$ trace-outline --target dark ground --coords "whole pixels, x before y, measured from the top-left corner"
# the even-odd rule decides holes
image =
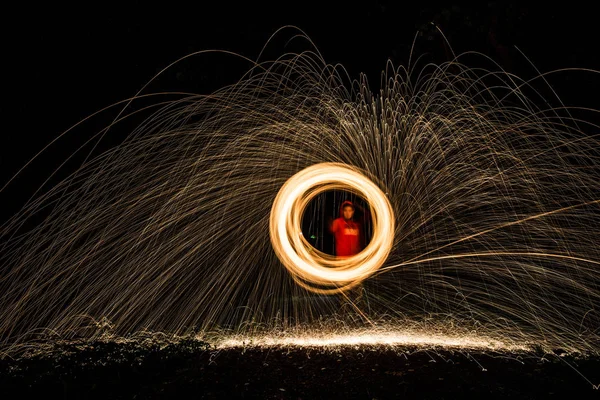
[[[137,399],[189,398],[292,399],[384,399],[391,398],[446,399],[482,398],[489,399],[571,399],[600,398],[600,391],[591,384],[600,384],[600,359],[538,354],[497,354],[434,349],[426,351],[407,348],[367,348],[349,347],[333,350],[318,348],[288,348],[215,350],[198,341],[187,341],[161,348],[157,345],[143,347],[130,343],[98,342],[83,346],[69,345],[60,346],[52,353],[13,360],[0,360],[0,386],[8,399],[16,398]]]

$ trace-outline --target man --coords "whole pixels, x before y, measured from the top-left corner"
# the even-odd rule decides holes
[[[336,257],[349,257],[359,253],[364,248],[365,244],[363,221],[357,221],[354,219],[355,207],[351,201],[344,201],[340,208],[340,216],[334,220],[330,219],[329,226],[329,231],[334,235],[335,253]]]
[[[344,201],[340,207],[340,216],[334,220],[330,219],[328,224],[329,231],[334,235],[335,255],[339,258],[346,258],[357,254],[364,249],[366,242],[365,231],[364,227],[368,215],[363,209],[355,205],[350,201]],[[363,289],[361,283],[341,296],[342,306],[349,300],[358,307],[362,306],[363,298]],[[360,209],[362,216],[359,220],[355,218],[355,207]]]

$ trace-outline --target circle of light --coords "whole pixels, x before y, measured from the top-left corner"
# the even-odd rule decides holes
[[[270,213],[270,238],[275,253],[299,285],[313,292],[324,294],[330,294],[347,290],[357,285],[378,270],[387,258],[392,247],[394,234],[394,219],[391,204],[379,187],[361,173],[357,168],[339,163],[319,163],[311,166],[295,174],[282,186],[275,199]],[[373,230],[371,241],[359,254],[345,258],[338,258],[322,252],[311,246],[302,234],[301,225],[303,213],[309,202],[317,195],[328,190],[346,190],[361,196],[369,203]]]

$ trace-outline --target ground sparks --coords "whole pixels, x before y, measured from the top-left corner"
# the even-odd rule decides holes
[[[451,336],[398,331],[377,333],[362,332],[339,334],[312,334],[284,336],[269,335],[259,336],[245,336],[225,338],[218,342],[215,346],[221,349],[247,347],[314,347],[333,348],[343,346],[365,346],[369,347],[382,346],[403,346],[434,347],[469,350],[513,351],[531,351],[531,346],[511,344],[498,340],[475,335]]]

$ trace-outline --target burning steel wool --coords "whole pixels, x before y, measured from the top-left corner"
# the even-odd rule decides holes
[[[385,195],[375,184],[351,167],[332,163],[321,163],[309,167],[299,172],[287,181],[280,190],[274,202],[270,217],[270,230],[273,247],[282,264],[288,269],[297,283],[308,290],[318,293],[329,294],[351,288],[374,273],[386,260],[393,243],[394,227],[393,210]],[[372,240],[364,250],[354,256],[346,258],[338,258],[314,249],[302,235],[301,220],[308,203],[318,195],[328,190],[344,190],[360,194],[372,205],[374,233]],[[335,286],[332,288],[320,288],[310,284]]]
[[[45,187],[0,229],[0,341],[3,354],[14,354],[43,337],[94,338],[109,332],[116,337],[130,337],[140,332],[159,332],[166,335],[208,335],[218,331],[221,338],[266,338],[279,332],[324,326],[319,334],[324,342],[365,327],[393,333],[410,326],[432,343],[478,343],[492,337],[505,347],[528,345],[598,354],[600,347],[600,246],[600,175],[598,127],[556,99],[540,98],[535,86],[552,78],[522,80],[491,65],[488,69],[468,67],[461,55],[445,64],[386,68],[380,92],[372,93],[365,78],[353,81],[340,66],[328,65],[314,50],[256,62],[239,82],[208,95],[186,95],[164,104],[117,146],[88,159],[72,175],[52,187]],[[327,235],[323,220],[339,211],[339,192],[365,199],[372,213],[372,237],[364,251],[347,259],[336,259],[317,244]],[[358,317],[354,311],[340,312],[333,299],[361,283],[367,306]],[[131,102],[151,98],[140,92]],[[328,320],[336,321],[337,329],[326,328]],[[329,193],[335,201],[331,205],[322,197]],[[110,126],[115,130],[126,114]]]

